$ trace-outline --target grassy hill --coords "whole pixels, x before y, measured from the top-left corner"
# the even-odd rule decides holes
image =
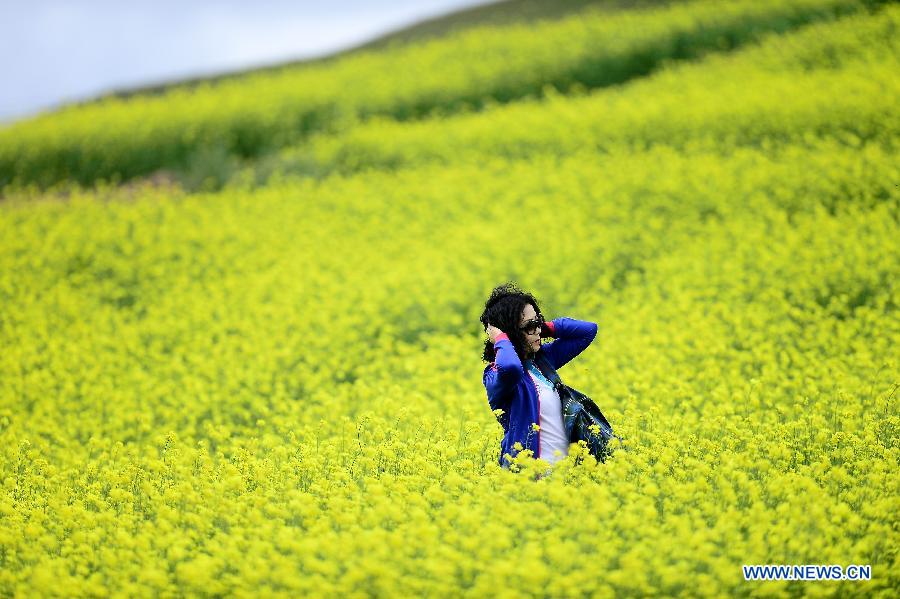
[[[375,116],[406,120],[483,108],[488,103],[505,103],[544,94],[548,87],[568,92],[619,84],[654,71],[668,61],[692,59],[713,50],[726,50],[757,40],[766,33],[782,32],[813,22],[865,10],[866,4],[858,0],[734,1],[699,0],[646,10],[617,12],[590,10],[555,21],[475,28],[433,41],[354,55],[333,64],[263,74],[192,88],[175,88],[161,96],[141,96],[125,100],[114,99],[26,120],[0,130],[0,188],[10,184],[48,187],[64,180],[90,186],[99,181],[123,181],[164,168],[204,175],[207,163],[230,171],[238,160],[252,160],[320,132],[333,133]]]
[[[802,2],[699,2],[471,28],[426,41],[370,50],[324,65],[80,107],[32,121],[0,136],[6,182],[0,214],[0,596],[147,596],[757,596],[891,596],[900,585],[896,507],[900,476],[900,330],[899,5],[809,0]],[[546,456],[518,450],[509,471],[499,466],[502,417],[486,400],[482,311],[493,287],[508,280],[532,292],[550,321],[568,317],[597,324],[598,334],[585,350],[558,371],[563,381],[593,398],[624,441],[601,463],[576,442],[551,469]],[[830,564],[866,579],[747,581],[743,565]],[[180,169],[181,185],[156,187],[127,178]],[[509,395],[500,411],[520,410]]]
[[[501,0],[486,3],[420,21],[349,48],[321,57],[276,63],[271,65],[213,75],[183,79],[154,85],[118,90],[78,104],[85,104],[110,97],[127,98],[132,96],[164,93],[174,88],[193,87],[202,84],[237,79],[250,75],[276,72],[297,67],[328,64],[358,53],[423,42],[462,32],[473,27],[500,26],[554,20],[589,9],[613,12],[663,6],[684,0],[557,0],[550,2],[543,0]]]

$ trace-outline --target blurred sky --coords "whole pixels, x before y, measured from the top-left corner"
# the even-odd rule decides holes
[[[0,0],[0,123],[7,123],[68,101],[89,98],[102,92],[197,75],[218,73],[241,68],[325,54],[363,42],[382,33],[431,17],[478,4],[487,4],[489,0],[404,0],[244,1],[229,0],[143,1],[115,0],[80,1],[43,0]]]

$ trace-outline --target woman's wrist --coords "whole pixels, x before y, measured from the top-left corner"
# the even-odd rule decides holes
[[[541,337],[555,337],[555,327],[552,321],[544,321],[541,332]]]

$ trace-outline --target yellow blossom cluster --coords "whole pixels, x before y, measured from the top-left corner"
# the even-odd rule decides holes
[[[542,153],[564,156],[580,151],[614,154],[624,149],[645,149],[648,145],[664,144],[686,150],[705,146],[724,153],[735,145],[776,145],[829,137],[849,145],[870,139],[889,144],[900,133],[900,116],[896,108],[900,101],[900,43],[896,34],[900,24],[900,9],[894,5],[873,14],[863,14],[813,25],[782,35],[770,34],[759,44],[708,57],[700,62],[676,62],[646,78],[621,87],[604,88],[575,96],[560,94],[548,87],[545,98],[495,106],[480,112],[406,123],[383,115],[339,134],[317,135],[307,143],[281,150],[277,166],[267,166],[269,171],[312,173],[338,171],[345,174],[371,167],[396,168],[432,162],[454,163],[467,160],[477,163],[489,156],[520,158]]]
[[[161,168],[195,170],[209,162],[231,164],[297,142],[312,133],[338,131],[376,114],[406,121],[433,114],[461,112],[541,94],[546,85],[565,90],[607,86],[640,77],[669,61],[686,59],[752,42],[768,31],[781,32],[815,22],[864,11],[872,0],[693,0],[689,2],[648,1],[642,10],[623,10],[614,3],[587,4],[586,10],[558,20],[529,22],[493,27],[486,24],[423,43],[352,53],[315,64],[271,69],[193,86],[177,85],[158,95],[141,95],[124,99],[113,97],[44,114],[0,130],[0,188],[11,182],[47,186],[58,183],[126,180]]]
[[[64,199],[28,187],[9,193],[0,207],[0,596],[565,597],[894,596],[900,586],[900,287],[900,183],[897,88],[886,72],[896,61],[896,6],[878,6],[870,13],[810,26],[727,56],[714,56],[589,96],[531,101],[474,115],[388,125],[393,139],[374,140],[371,122],[315,142],[333,150],[368,139],[363,157],[319,177],[277,176],[261,187],[237,183],[215,193],[72,186]],[[594,343],[558,374],[595,400],[623,440],[601,464],[578,443],[553,467],[523,450],[508,471],[498,465],[502,430],[485,397],[480,314],[492,286],[511,279],[535,293],[546,317],[570,316],[599,323]],[[745,581],[744,564],[871,564],[869,581]],[[542,131],[563,110],[573,127]],[[568,145],[567,132],[577,130],[593,143]],[[774,81],[783,86],[778,101],[765,99]]]

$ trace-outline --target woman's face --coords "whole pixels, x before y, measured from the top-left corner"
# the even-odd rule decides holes
[[[529,353],[536,353],[541,346],[541,327],[537,327],[536,329],[528,333],[522,331],[526,341],[526,348]],[[539,317],[533,306],[528,303],[523,310],[519,325],[521,329]]]

